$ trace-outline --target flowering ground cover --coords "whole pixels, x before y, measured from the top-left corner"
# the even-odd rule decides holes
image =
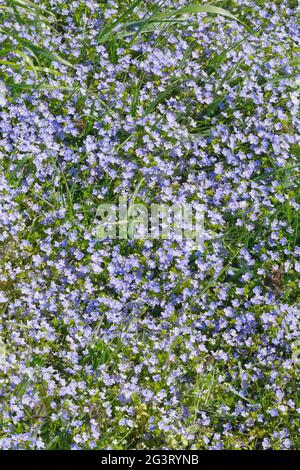
[[[0,449],[299,449],[299,344],[299,139],[299,9],[297,1],[239,0],[235,1],[119,0],[0,0]],[[155,238],[99,238],[97,207],[104,203],[116,204],[120,196],[145,204],[201,204],[204,208],[204,243],[198,250],[186,240]]]

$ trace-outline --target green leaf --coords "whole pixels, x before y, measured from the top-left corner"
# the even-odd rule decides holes
[[[170,12],[171,13],[163,16],[185,15],[184,14],[206,13],[215,14],[228,17],[237,21],[241,21],[238,18],[226,10],[222,8],[213,6],[193,4],[176,11]]]
[[[203,5],[193,4],[177,10],[171,10],[148,17],[144,19],[124,24],[124,29],[117,33],[112,29],[107,33],[99,37],[99,42],[105,42],[109,39],[111,35],[117,35],[117,37],[123,37],[131,34],[136,33],[135,28],[139,29],[137,33],[154,31],[157,27],[149,26],[152,24],[158,24],[170,22],[171,23],[175,23],[183,20],[174,17],[181,17],[179,16],[201,13],[206,13],[219,15],[227,17],[244,24],[240,19],[225,9],[219,7],[208,5]],[[244,26],[249,29],[247,25]]]
[[[237,17],[226,10],[222,8],[213,6],[206,5],[202,6],[202,5],[193,4],[186,7],[184,7],[178,10],[173,10],[153,16],[149,19],[137,21],[128,24],[127,27],[129,29],[140,24],[145,23],[145,25],[151,23],[157,23],[168,21],[173,17],[193,14],[202,13],[206,13],[219,15],[227,17],[239,22],[242,23]]]
[[[28,41],[22,38],[21,40],[20,38],[20,43],[22,44],[33,53],[37,55],[39,55],[53,62],[53,61],[61,63],[69,67],[74,68],[73,64],[72,64],[66,60],[56,54],[55,54],[48,50],[35,45]]]

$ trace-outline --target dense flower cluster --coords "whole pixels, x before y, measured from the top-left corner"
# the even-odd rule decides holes
[[[102,449],[106,448],[279,449],[299,448],[299,416],[297,358],[294,348],[299,332],[299,117],[299,31],[297,2],[247,0],[217,2],[240,19],[206,13],[170,17],[168,22],[142,20],[189,4],[184,0],[125,2],[121,1],[37,0],[25,9],[23,2],[1,2],[0,27],[0,258],[0,449]],[[192,251],[188,243],[174,240],[97,240],[95,211],[100,203],[116,201],[119,195],[131,197],[143,177],[136,200],[146,203],[202,203],[205,207],[205,249]]]

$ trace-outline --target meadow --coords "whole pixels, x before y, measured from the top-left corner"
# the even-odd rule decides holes
[[[299,239],[300,76],[299,7],[298,1],[219,0],[0,0],[0,449],[89,449],[191,449],[276,450],[299,449],[300,254]],[[197,248],[187,239],[134,236],[133,204],[200,205],[204,208],[203,244]],[[99,205],[117,205],[121,196],[129,201],[129,221],[123,237],[99,236]]]

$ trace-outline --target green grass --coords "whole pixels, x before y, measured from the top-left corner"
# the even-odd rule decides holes
[[[186,112],[177,112],[177,121],[187,127],[191,135],[208,137],[215,124],[226,121],[220,111],[220,105],[225,102],[226,87],[237,86],[241,89],[248,72],[243,59],[228,68],[225,74],[219,73],[228,60],[228,52],[241,50],[249,35],[260,35],[261,28],[253,32],[244,14],[231,13],[234,2],[211,2],[206,5],[192,4],[179,9],[164,10],[164,2],[152,2],[145,17],[139,18],[134,15],[142,1],[137,0],[132,2],[124,2],[124,8],[119,14],[104,23],[97,34],[97,43],[105,46],[112,64],[118,64],[118,49],[132,46],[140,41],[147,41],[148,34],[157,33],[155,45],[159,46],[165,33],[171,34],[183,21],[182,15],[192,16],[198,13],[209,13],[211,17],[235,19],[244,29],[244,38],[232,42],[228,47],[207,57],[200,56],[201,67],[207,78],[215,78],[214,100],[210,103],[199,106],[197,115],[192,117]],[[100,58],[87,41],[83,43],[80,57],[71,59],[21,37],[18,32],[1,29],[7,36],[0,46],[0,77],[11,92],[12,101],[28,94],[33,90],[45,93],[55,90],[63,92],[63,98],[51,104],[54,111],[63,112],[74,96],[79,95],[77,112],[84,123],[79,137],[68,136],[70,147],[77,149],[88,135],[94,135],[94,123],[104,123],[108,117],[114,119],[116,112],[107,100],[102,99],[93,75],[88,83],[73,89],[64,77],[74,77],[77,65],[82,61],[96,63]],[[228,365],[220,365],[208,351],[199,358],[188,358],[186,371],[193,370],[190,386],[182,388],[181,404],[189,409],[188,425],[196,437],[198,448],[205,448],[204,435],[221,432],[224,423],[240,421],[230,411],[219,412],[222,404],[232,410],[238,401],[261,404],[261,410],[251,411],[249,418],[256,419],[259,413],[266,417],[273,398],[260,380],[254,383],[248,398],[219,378],[243,369],[236,358]],[[156,429],[148,442],[144,439],[150,417],[157,413],[150,404],[143,403],[138,395],[133,395],[132,404],[135,414],[135,426],[129,430],[116,424],[122,417],[122,409],[117,404],[118,388],[112,385],[109,398],[114,411],[113,427],[97,398],[91,398],[92,410],[90,416],[84,409],[85,399],[79,395],[73,399],[82,411],[81,419],[85,423],[91,419],[100,420],[105,431],[98,442],[98,448],[136,449],[169,447],[173,449],[188,448],[189,442],[179,435],[163,437]],[[69,221],[73,226],[76,215],[75,203],[81,203],[85,227],[92,229],[94,218],[91,208],[97,208],[97,199],[92,192],[97,186],[82,185],[70,177],[68,166],[51,160],[56,172],[42,190],[29,189],[30,196],[46,212],[64,207]],[[244,228],[239,230],[230,217],[226,220],[221,240],[226,250],[223,266],[219,272],[209,272],[200,291],[200,297],[208,295],[215,296],[219,281],[239,286],[241,276],[249,270],[240,253],[241,246],[251,250],[259,240],[269,238],[269,227],[264,227],[264,221],[269,214],[266,207],[261,219],[257,221],[251,234]],[[129,317],[119,337],[112,340],[99,339],[99,332],[103,326],[102,320],[96,324],[92,338],[83,352],[83,365],[91,365],[95,372],[102,364],[108,364],[111,373],[129,357],[132,364],[139,364],[139,357],[146,349],[151,351],[152,341],[147,330],[137,331],[133,340],[137,346],[137,351],[132,352],[131,344],[125,345],[121,336],[130,329]],[[145,105],[142,101],[141,93],[147,80],[146,74],[141,73],[131,89],[130,114],[133,119],[140,117],[140,108],[144,108],[142,117],[155,116],[152,132],[159,123],[158,106],[167,106],[170,98],[177,97],[188,76],[185,72],[186,64],[194,50],[201,50],[201,46],[190,40],[178,68],[171,73],[163,90]],[[263,162],[266,168],[274,167],[269,182],[275,179],[281,182],[278,192],[286,196],[286,201],[271,217],[275,220],[285,221],[292,228],[287,245],[291,251],[299,244],[299,214],[289,201],[295,200],[299,203],[299,147],[295,146],[292,151],[298,162],[279,168],[268,158]],[[69,448],[73,441],[68,425],[51,421],[48,415],[51,400],[41,382],[39,392],[46,398],[33,409],[27,408],[25,420],[29,429],[38,421],[47,450]],[[42,31],[44,27],[58,35],[61,18],[29,1],[21,0],[10,0],[0,7],[1,24],[13,15],[20,26],[37,24]],[[294,447],[299,446],[294,417],[283,413],[275,420],[263,424],[246,433],[237,428],[233,437],[229,433],[225,440],[226,448],[258,449],[265,435],[286,427],[290,430]],[[59,338],[50,354],[43,359],[37,356],[30,365],[56,367],[62,374],[71,361],[59,355],[60,349],[66,340],[67,326],[53,321]],[[176,369],[177,363],[168,362],[171,352],[180,357],[184,350],[184,343],[188,338],[175,338],[167,352],[163,351],[157,354],[161,377],[154,387],[156,394],[163,390],[169,373]],[[24,177],[33,173],[32,155],[27,154],[5,176],[11,188],[18,190]],[[35,216],[27,209],[32,223],[25,228],[23,237],[32,243],[31,251],[35,252],[37,242],[45,235],[45,229],[40,222],[41,215]],[[14,263],[20,267],[26,281],[26,262],[8,239],[6,252],[0,262],[4,274],[15,250]],[[298,301],[297,280],[296,276],[285,279],[285,290],[281,295],[282,302]],[[107,201],[116,200],[120,179],[112,179],[108,173],[98,184],[107,188]],[[136,173],[131,193],[130,209],[146,184],[144,177]],[[186,288],[190,288],[192,279],[179,277],[175,285],[169,288],[169,298]],[[10,68],[35,75],[31,83],[17,81],[6,71]],[[125,132],[116,151],[121,155],[124,147],[133,137],[142,142],[143,128],[138,135],[133,136]],[[29,377],[20,382],[16,390],[16,396],[20,401],[30,381]],[[0,287],[13,299],[16,295],[14,286],[5,281],[0,281]],[[195,422],[203,410],[209,418],[209,424],[201,428]],[[13,325],[25,331],[27,327],[20,311]],[[259,181],[268,177],[263,167],[250,178]],[[199,298],[194,298],[190,305],[191,312],[199,312]],[[229,115],[244,106],[241,98],[234,109],[222,109]],[[260,306],[254,306],[253,311],[257,320],[265,312]],[[59,183],[51,198],[47,197],[57,175]],[[93,387],[93,376],[87,375],[81,378]],[[129,247],[120,242],[122,252],[131,254]],[[208,242],[206,247],[209,253],[215,252],[213,243]],[[56,280],[55,268],[49,267],[49,276]],[[263,263],[265,268],[271,270],[273,262],[269,260]],[[280,69],[273,81],[280,81],[283,75]],[[77,20],[81,24],[81,14],[85,9],[82,3]],[[201,87],[206,83],[200,76],[196,83]],[[12,322],[0,321],[0,325],[11,326]],[[273,446],[278,449],[280,445],[275,438]],[[96,101],[101,104],[102,110],[96,109]],[[20,208],[25,203],[20,193]],[[228,276],[230,267],[233,271],[233,278]],[[214,351],[220,347],[216,338]],[[86,102],[92,103],[86,113]],[[249,105],[249,116],[255,110]],[[105,274],[98,281],[105,283]],[[148,312],[140,311],[141,319]],[[173,324],[179,321],[174,313]],[[198,170],[211,172],[209,167]],[[196,368],[201,366],[201,372],[195,373]],[[146,188],[151,197],[152,188]],[[0,337],[0,355],[3,347]],[[293,385],[298,381],[295,373]],[[80,156],[79,165],[85,160]],[[174,265],[174,274],[179,273]],[[81,178],[89,176],[87,171]],[[123,81],[130,80],[129,74]],[[193,327],[193,320],[187,325]]]

